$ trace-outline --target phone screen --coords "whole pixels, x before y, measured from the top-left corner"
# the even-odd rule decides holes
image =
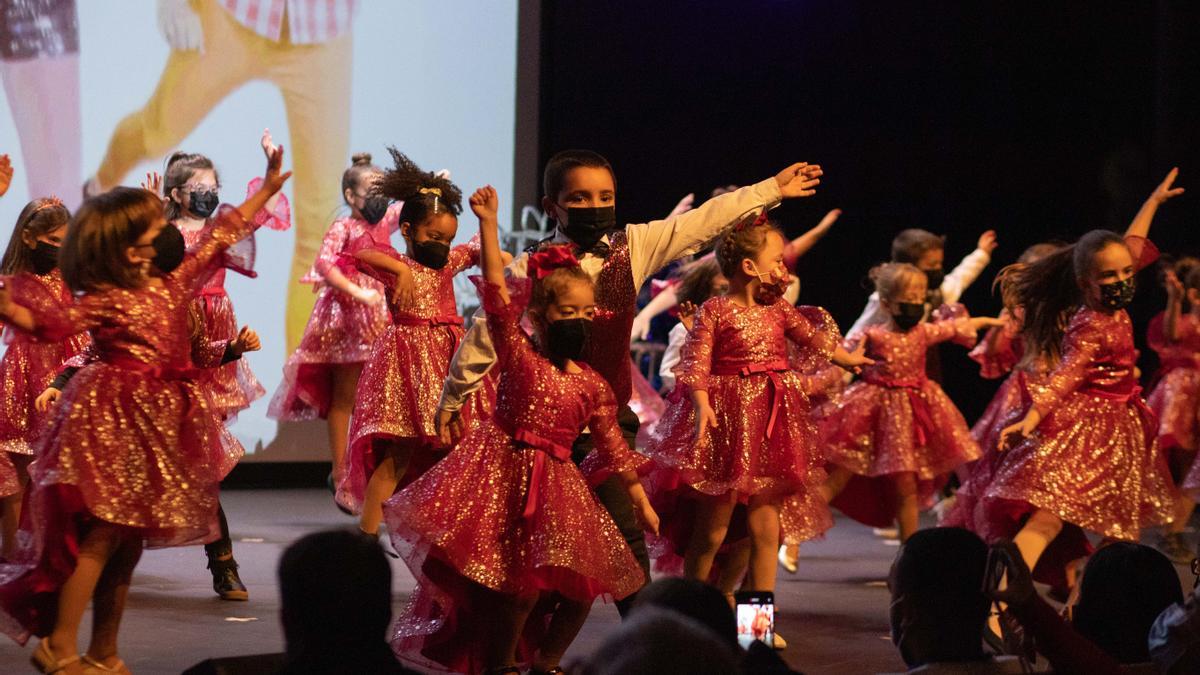
[[[736,596],[736,613],[738,637],[739,644],[744,648],[748,648],[756,640],[762,641],[769,647],[774,647],[774,610],[773,593],[739,592]]]

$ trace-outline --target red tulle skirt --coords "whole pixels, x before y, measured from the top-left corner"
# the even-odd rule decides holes
[[[65,361],[81,351],[88,342],[87,334],[78,334],[62,342],[43,342],[19,335],[10,342],[0,363],[0,451],[31,455],[38,439],[48,424],[49,414],[38,412],[34,406],[35,399],[50,385]]]
[[[1200,369],[1190,368],[1175,368],[1164,375],[1157,383],[1147,398],[1147,403],[1159,419],[1158,436],[1160,446],[1165,452],[1177,448],[1194,451],[1200,448]]]

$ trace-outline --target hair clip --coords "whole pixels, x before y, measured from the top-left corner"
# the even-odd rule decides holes
[[[42,199],[42,203],[37,206],[32,213],[36,213],[46,208],[57,207],[63,207],[63,202],[56,196],[51,195]]]
[[[543,279],[557,269],[579,267],[580,263],[572,251],[570,245],[552,245],[529,255],[527,262],[527,275],[538,280]]]

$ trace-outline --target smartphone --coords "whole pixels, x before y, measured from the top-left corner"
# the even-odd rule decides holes
[[[738,640],[740,647],[747,648],[756,640],[762,641],[769,647],[774,648],[774,593],[767,591],[740,591],[735,594]]]

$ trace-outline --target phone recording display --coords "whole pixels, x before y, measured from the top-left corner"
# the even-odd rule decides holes
[[[769,647],[774,647],[774,600],[773,593],[767,592],[752,591],[735,593],[737,627],[739,644],[744,648],[748,648],[756,640],[762,641]]]

